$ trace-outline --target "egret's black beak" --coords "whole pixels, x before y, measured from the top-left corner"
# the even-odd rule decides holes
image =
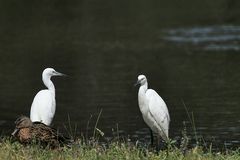
[[[135,86],[140,85],[140,81],[139,80],[133,85]]]
[[[67,76],[67,75],[56,71],[55,74],[57,76]]]

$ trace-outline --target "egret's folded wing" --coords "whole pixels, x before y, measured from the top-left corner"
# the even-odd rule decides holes
[[[164,140],[166,135],[167,138],[168,138],[168,132],[169,128],[170,118],[167,107],[164,101],[163,100],[154,90],[150,89],[146,91],[146,96],[149,102],[149,111],[156,122],[161,130],[163,131],[163,134],[165,134],[164,138],[163,136]]]
[[[34,121],[40,121],[45,122],[43,123],[49,122],[51,123],[53,116],[54,118],[55,111],[55,107],[53,107],[53,98],[49,90],[41,90],[35,97],[32,104],[31,109],[31,120]],[[35,119],[34,117],[38,117],[40,119]]]

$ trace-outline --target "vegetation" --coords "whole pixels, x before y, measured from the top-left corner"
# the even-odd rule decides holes
[[[79,159],[83,160],[100,159],[104,160],[123,159],[135,160],[136,159],[144,159],[155,160],[159,159],[180,160],[228,160],[240,160],[240,150],[232,151],[227,151],[224,153],[213,153],[209,150],[208,152],[204,152],[200,147],[196,147],[187,151],[184,155],[180,148],[170,147],[168,152],[166,149],[157,153],[152,149],[142,148],[132,143],[128,142],[122,142],[114,141],[108,144],[100,144],[96,141],[90,141],[86,143],[81,140],[78,140],[70,147],[65,146],[58,149],[52,150],[48,148],[44,148],[37,144],[27,145],[23,145],[18,142],[13,141],[9,138],[3,138],[0,143],[0,159],[15,159],[19,160],[26,159],[40,159],[38,160],[47,159]]]
[[[208,149],[206,144],[202,144],[197,132],[194,122],[194,118],[193,113],[189,114],[188,108],[184,104],[190,123],[192,127],[192,134],[195,141],[196,146],[191,148],[189,145],[189,141],[192,137],[189,137],[187,131],[186,124],[187,123],[183,122],[182,138],[178,148],[175,140],[169,140],[164,148],[157,153],[154,147],[147,146],[141,146],[138,142],[134,143],[129,140],[125,140],[120,137],[118,133],[118,125],[117,128],[117,136],[110,141],[103,143],[100,142],[99,139],[104,138],[104,134],[101,130],[97,128],[99,119],[103,110],[101,110],[97,118],[93,131],[92,138],[89,139],[84,137],[80,138],[80,139],[76,137],[76,129],[77,128],[73,129],[69,117],[69,126],[64,126],[69,135],[72,139],[76,139],[71,145],[67,144],[60,147],[52,150],[50,146],[43,146],[38,142],[33,140],[31,144],[25,145],[20,143],[11,137],[6,137],[0,138],[0,159],[14,159],[18,160],[33,159],[37,159],[41,160],[48,159],[55,159],[59,160],[64,159],[96,160],[94,159],[103,160],[113,160],[117,159],[126,160],[169,160],[240,160],[240,148],[233,150],[227,150],[220,152],[212,152],[212,145],[210,145]]]

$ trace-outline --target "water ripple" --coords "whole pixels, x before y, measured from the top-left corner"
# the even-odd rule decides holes
[[[203,27],[183,28],[171,29],[163,31],[165,32],[164,40],[180,44],[194,45],[195,46],[200,47],[205,50],[220,50],[224,51],[229,50],[233,50],[237,51],[240,50],[240,26],[225,25],[223,26],[213,26]]]

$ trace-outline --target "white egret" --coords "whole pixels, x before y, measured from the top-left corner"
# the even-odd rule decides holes
[[[32,122],[41,122],[47,125],[50,125],[52,121],[55,114],[56,107],[55,92],[55,88],[53,82],[51,81],[51,77],[54,76],[63,76],[65,75],[56,71],[52,68],[47,68],[43,71],[42,76],[42,80],[47,89],[42,90],[37,93],[32,103],[30,113],[30,118]]]
[[[157,134],[158,139],[158,143],[157,148],[159,144],[159,139],[160,137],[167,142],[168,142],[168,134],[169,128],[170,118],[167,106],[163,100],[157,93],[157,92],[152,89],[148,89],[148,84],[146,76],[142,75],[139,75],[138,78],[136,85],[140,84],[140,86],[138,94],[138,101],[140,110],[142,113],[143,118],[146,124],[150,127],[151,135],[151,141],[153,144],[153,138],[152,131]]]

